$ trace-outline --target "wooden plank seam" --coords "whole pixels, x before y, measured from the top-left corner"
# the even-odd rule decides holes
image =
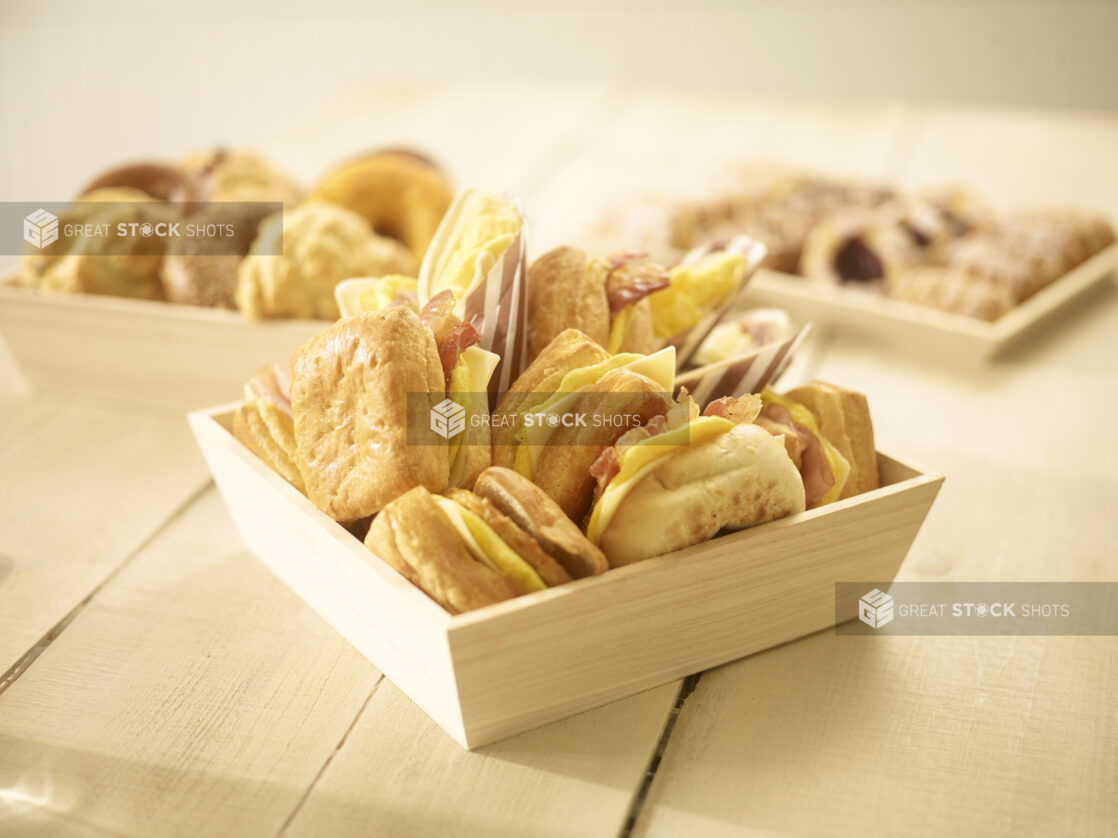
[[[648,793],[657,772],[678,718],[688,697],[694,692],[703,673],[699,672],[684,678],[671,711],[665,722],[662,732],[645,771],[640,785],[634,795],[625,822],[617,838],[629,838],[635,826]]]
[[[143,551],[154,541],[159,534],[185,514],[188,509],[208,491],[213,487],[212,480],[207,482],[170,513],[167,518],[157,524],[145,539],[130,553],[97,585],[57,623],[53,626],[22,656],[0,677],[0,696],[16,682],[52,643],[59,637],[94,598],[107,586]]]
[[[383,673],[378,679],[342,735],[333,751],[329,754],[300,798],[276,834],[276,838],[281,838],[287,831],[337,755],[345,745],[349,737],[359,722],[377,691],[385,680]]]

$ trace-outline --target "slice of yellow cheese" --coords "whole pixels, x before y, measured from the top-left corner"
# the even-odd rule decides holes
[[[498,355],[475,346],[463,350],[451,375],[447,393],[452,400],[463,406],[466,411],[467,428],[471,427],[474,416],[487,412],[487,390],[491,376],[500,360]],[[463,432],[448,440],[448,454],[450,465],[450,485],[455,486],[460,482],[465,466],[465,456],[462,443],[467,433]]]
[[[541,448],[562,423],[551,424],[548,420],[551,415],[559,417],[571,410],[583,391],[613,370],[624,368],[649,378],[666,393],[673,392],[675,369],[675,348],[670,346],[648,356],[632,353],[622,353],[593,365],[572,370],[564,376],[556,392],[539,405],[528,408],[519,418],[517,437],[519,443],[513,468],[530,479],[534,476]],[[530,425],[525,414],[533,414]]]
[[[546,585],[533,568],[499,537],[495,531],[480,517],[449,498],[436,496],[435,500],[447,515],[470,553],[475,559],[496,572],[503,573],[510,577],[524,593],[546,589]]]
[[[671,270],[669,287],[649,295],[654,333],[658,338],[665,339],[675,337],[698,323],[701,319],[726,302],[740,284],[746,263],[744,254],[727,251],[717,251],[706,255],[691,265],[679,265]]]
[[[682,426],[642,441],[624,449],[621,457],[620,470],[609,483],[592,510],[587,532],[588,538],[597,545],[601,535],[608,526],[620,503],[642,478],[664,458],[682,449],[705,442],[734,428],[734,423],[722,417],[699,417]]]
[[[614,317],[611,323],[610,331],[606,349],[611,354],[616,354],[619,352],[623,342],[629,318],[632,311],[632,306],[624,306]]]
[[[813,413],[804,405],[786,398],[766,387],[761,394],[764,405],[774,403],[786,408],[794,421],[808,429],[820,442],[826,459],[830,467],[835,480],[833,487],[823,496],[818,505],[821,506],[838,500],[851,471],[851,466],[838,450],[826,439],[819,428],[818,423]]]

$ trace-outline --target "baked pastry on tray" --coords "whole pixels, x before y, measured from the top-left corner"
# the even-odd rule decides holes
[[[239,265],[235,297],[238,308],[251,319],[287,317],[334,320],[339,314],[334,294],[335,285],[346,278],[390,274],[415,275],[416,266],[410,253],[399,242],[374,234],[363,218],[339,206],[324,202],[307,202],[291,211],[265,218],[247,257]]]

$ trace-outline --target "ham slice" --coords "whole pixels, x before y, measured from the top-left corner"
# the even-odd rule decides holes
[[[444,336],[446,331],[458,322],[453,313],[455,300],[452,292],[448,289],[432,297],[420,311],[419,315],[421,322],[433,332],[437,342]]]
[[[249,387],[257,395],[270,401],[289,417],[292,417],[289,374],[278,364],[273,364],[257,371],[249,381]]]
[[[813,508],[835,484],[835,476],[827,460],[820,440],[807,428],[793,420],[789,411],[780,404],[770,404],[765,406],[755,423],[774,435],[783,434],[789,455],[800,472],[803,481],[807,508]]]

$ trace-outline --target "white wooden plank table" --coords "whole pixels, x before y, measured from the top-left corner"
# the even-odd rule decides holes
[[[554,836],[814,834],[1113,834],[1118,827],[1118,642],[1113,638],[838,638],[825,632],[704,674],[693,683],[666,686],[470,753],[462,750],[244,551],[181,422],[27,397],[12,371],[0,364],[0,765],[0,835],[417,835]],[[968,179],[998,200],[1077,201],[1118,214],[1118,117],[912,108],[896,104],[796,105],[574,90],[541,91],[516,114],[505,92],[462,89],[397,100],[398,135],[373,125],[386,97],[361,89],[342,94],[276,138],[276,154],[298,168],[369,139],[419,139],[451,164],[458,181],[518,190],[533,218],[537,252],[579,233],[604,203],[659,184],[682,187],[710,176],[721,162],[761,156],[918,184]],[[1118,580],[1118,493],[1117,292],[1111,287],[1065,315],[991,369],[947,370],[850,335],[830,336],[797,364],[793,374],[817,373],[869,393],[881,445],[913,455],[949,476],[944,489],[901,574],[908,579]]]

